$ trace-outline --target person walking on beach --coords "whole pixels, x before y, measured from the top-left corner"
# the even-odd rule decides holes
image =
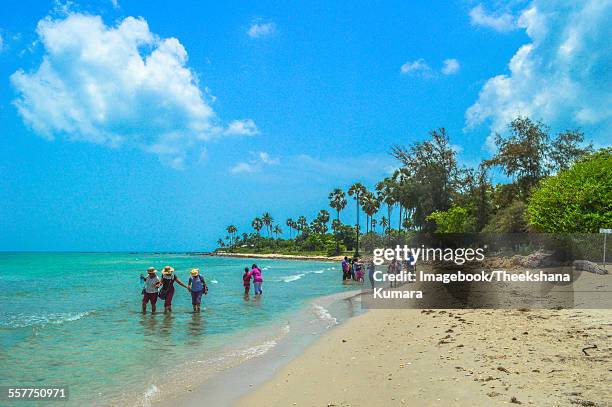
[[[190,271],[191,276],[188,282],[188,289],[190,290],[192,298],[192,303],[194,312],[200,312],[201,300],[203,294],[206,295],[208,291],[208,289],[204,279],[200,274],[200,270],[197,268],[195,268]]]
[[[260,268],[255,264],[253,264],[251,270],[251,274],[253,277],[254,288],[254,292],[256,296],[263,294],[263,292],[261,288],[262,287],[263,279],[262,272]]]
[[[343,280],[344,281],[349,279],[350,277],[350,265],[347,257],[345,256],[343,261],[342,262]]]
[[[147,303],[151,301],[151,312],[153,315],[156,311],[156,304],[158,296],[158,288],[161,284],[161,279],[156,275],[157,271],[154,267],[150,267],[147,271],[147,276],[144,281],[145,285],[143,291],[142,308],[142,312],[146,314]]]
[[[357,257],[353,264],[355,277],[355,281],[362,282],[364,281],[364,278],[363,265],[359,260]]]
[[[174,273],[174,269],[170,266],[165,266],[162,272],[162,287],[158,294],[159,298],[164,300],[164,312],[172,312],[171,306],[174,293],[174,281],[188,290],[188,286],[183,283]]]
[[[397,275],[401,269],[401,265],[402,264],[398,263],[398,260],[394,258],[390,263],[388,267],[388,274],[390,274]],[[390,279],[390,288],[397,287],[397,283],[395,280],[395,276]]]
[[[245,300],[249,299],[251,281],[252,273],[250,272],[248,267],[244,267],[243,281],[244,291],[244,296]]]

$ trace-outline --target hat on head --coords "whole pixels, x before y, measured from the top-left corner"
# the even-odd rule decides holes
[[[162,271],[162,274],[167,275],[173,274],[174,270],[175,269],[170,266],[165,266]]]
[[[147,271],[148,274],[153,274],[157,272],[157,271],[154,267],[150,267]]]
[[[199,275],[199,269],[197,268],[195,268],[190,271],[191,276],[192,276],[196,277],[195,276]]]

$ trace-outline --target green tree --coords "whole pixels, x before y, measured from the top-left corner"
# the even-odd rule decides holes
[[[612,149],[608,148],[588,156],[572,165],[569,169],[563,170],[556,175],[543,180],[534,190],[529,200],[527,209],[529,223],[538,231],[550,233],[595,233],[600,228],[612,228]]]
[[[256,232],[259,237],[260,233],[260,232],[263,227],[263,222],[261,218],[255,217],[257,218],[254,218],[251,224],[251,225]]]
[[[449,210],[445,211],[435,211],[428,216],[426,220],[435,222],[437,233],[466,233],[474,231],[476,221],[471,215],[469,209],[454,205]]]
[[[230,246],[233,246],[235,243],[235,235],[237,232],[237,228],[233,225],[229,225],[226,229],[230,237]]]
[[[330,207],[336,210],[337,218],[336,216],[336,220],[340,225],[340,212],[346,207],[347,203],[346,196],[343,190],[339,188],[335,188],[328,196],[329,202]],[[334,232],[334,237],[336,244],[336,255],[340,252],[339,242],[338,238],[337,233],[338,228],[334,226],[332,222],[332,228]]]
[[[495,138],[495,143],[498,147],[498,151],[492,159],[486,161],[487,165],[501,167],[505,174],[513,178],[519,189],[520,199],[526,202],[532,188],[543,178],[554,172],[568,167],[572,162],[590,152],[592,146],[579,147],[584,140],[584,134],[578,131],[567,131],[558,135],[555,139],[551,140],[548,127],[539,121],[533,121],[527,117],[519,116],[510,123],[508,136],[497,134]]]
[[[348,190],[348,195],[352,197],[356,203],[356,228],[355,226],[356,234],[356,239],[355,254],[358,255],[359,253],[359,235],[360,231],[359,222],[359,217],[362,200],[363,195],[368,191],[365,186],[358,182],[351,186]]]
[[[262,216],[261,220],[262,220],[264,225],[265,225],[268,232],[268,237],[271,237],[272,231],[273,219],[269,212],[265,212]]]
[[[278,239],[278,235],[281,234],[282,234],[282,230],[280,226],[279,225],[275,225],[273,228],[273,232],[275,236],[276,239]]]

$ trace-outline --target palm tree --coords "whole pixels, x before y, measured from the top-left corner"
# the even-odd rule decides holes
[[[229,234],[230,240],[230,246],[233,246],[234,244],[234,236],[237,231],[237,228],[233,225],[229,225],[226,229],[226,230]]]
[[[336,222],[338,222],[338,226],[340,225],[340,212],[346,207],[347,203],[345,192],[339,188],[336,188],[329,194],[328,198],[330,202],[330,207],[336,210],[337,214]],[[334,236],[336,243],[336,254],[340,253],[339,252],[339,242],[337,236],[337,231],[339,227],[334,227],[332,223],[332,227],[334,231]]]
[[[389,223],[386,217],[384,216],[383,215],[380,221],[380,224],[383,229],[383,233],[388,233],[388,229],[387,228],[389,225]]]
[[[278,235],[281,234],[282,234],[282,230],[280,226],[278,225],[279,224],[275,225],[273,229],[273,233],[275,234],[276,239],[278,239]]]
[[[307,220],[305,216],[300,216],[297,220],[297,228],[296,228],[302,235],[308,228],[308,224]]]
[[[218,246],[221,248],[223,248],[225,245],[224,241],[222,239],[218,239],[217,242]]]
[[[400,168],[394,172],[393,176],[394,182],[394,199],[398,203],[399,211],[398,236],[402,230],[402,222],[403,218],[402,214],[403,208],[401,200],[402,190],[406,181],[409,177],[409,173],[407,168]]]
[[[269,212],[265,212],[262,216],[262,219],[263,223],[267,228],[268,233],[268,237],[271,237],[272,231],[273,218],[272,217]]]
[[[395,197],[395,193],[396,185],[394,180],[390,178],[385,178],[384,180],[379,182],[376,186],[377,191],[379,199],[387,205],[387,215],[386,222],[390,222],[392,209],[396,202]],[[383,226],[383,231],[387,229],[385,228],[391,224],[387,224],[388,225]],[[382,219],[381,224],[382,226]]]
[[[263,228],[263,222],[261,218],[256,217],[252,222],[251,224],[253,228],[256,232],[258,236],[259,237],[261,229]]]
[[[375,218],[371,218],[371,231],[375,233],[376,233],[376,229],[377,221]]]
[[[327,233],[328,228],[327,223],[329,222],[330,216],[329,212],[327,210],[323,209],[319,211],[319,212],[316,219],[320,225],[320,230],[321,234],[323,234]]]
[[[370,192],[366,192],[363,197],[363,209],[367,216],[366,223],[366,233],[369,232],[368,228],[370,224],[370,219],[377,213],[380,206],[380,201]]]
[[[288,218],[286,221],[286,225],[289,229],[289,237],[291,240],[292,236],[292,231],[294,227],[294,223],[295,223],[292,218]]]
[[[361,203],[362,196],[368,191],[361,183],[355,183],[349,188],[348,193],[349,196],[353,197],[356,202],[356,210],[357,214],[356,225],[356,246],[355,255],[359,255],[359,215]]]

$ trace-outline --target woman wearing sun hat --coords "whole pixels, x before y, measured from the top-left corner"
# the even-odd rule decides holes
[[[199,312],[200,310],[201,300],[202,294],[207,294],[208,290],[207,286],[204,279],[200,274],[200,269],[195,268],[190,271],[191,276],[189,279],[188,286],[192,296],[192,303],[194,311]]]
[[[151,312],[154,313],[156,312],[156,304],[158,296],[158,288],[161,284],[161,279],[156,275],[157,270],[153,267],[150,267],[147,271],[147,276],[144,280],[145,284],[143,291],[142,308],[142,312],[146,314],[146,307],[148,302],[151,301]]]
[[[160,290],[159,297],[164,300],[164,312],[171,312],[171,305],[174,293],[174,281],[187,289],[189,289],[174,273],[174,269],[170,266],[165,266],[162,272],[162,289]]]

